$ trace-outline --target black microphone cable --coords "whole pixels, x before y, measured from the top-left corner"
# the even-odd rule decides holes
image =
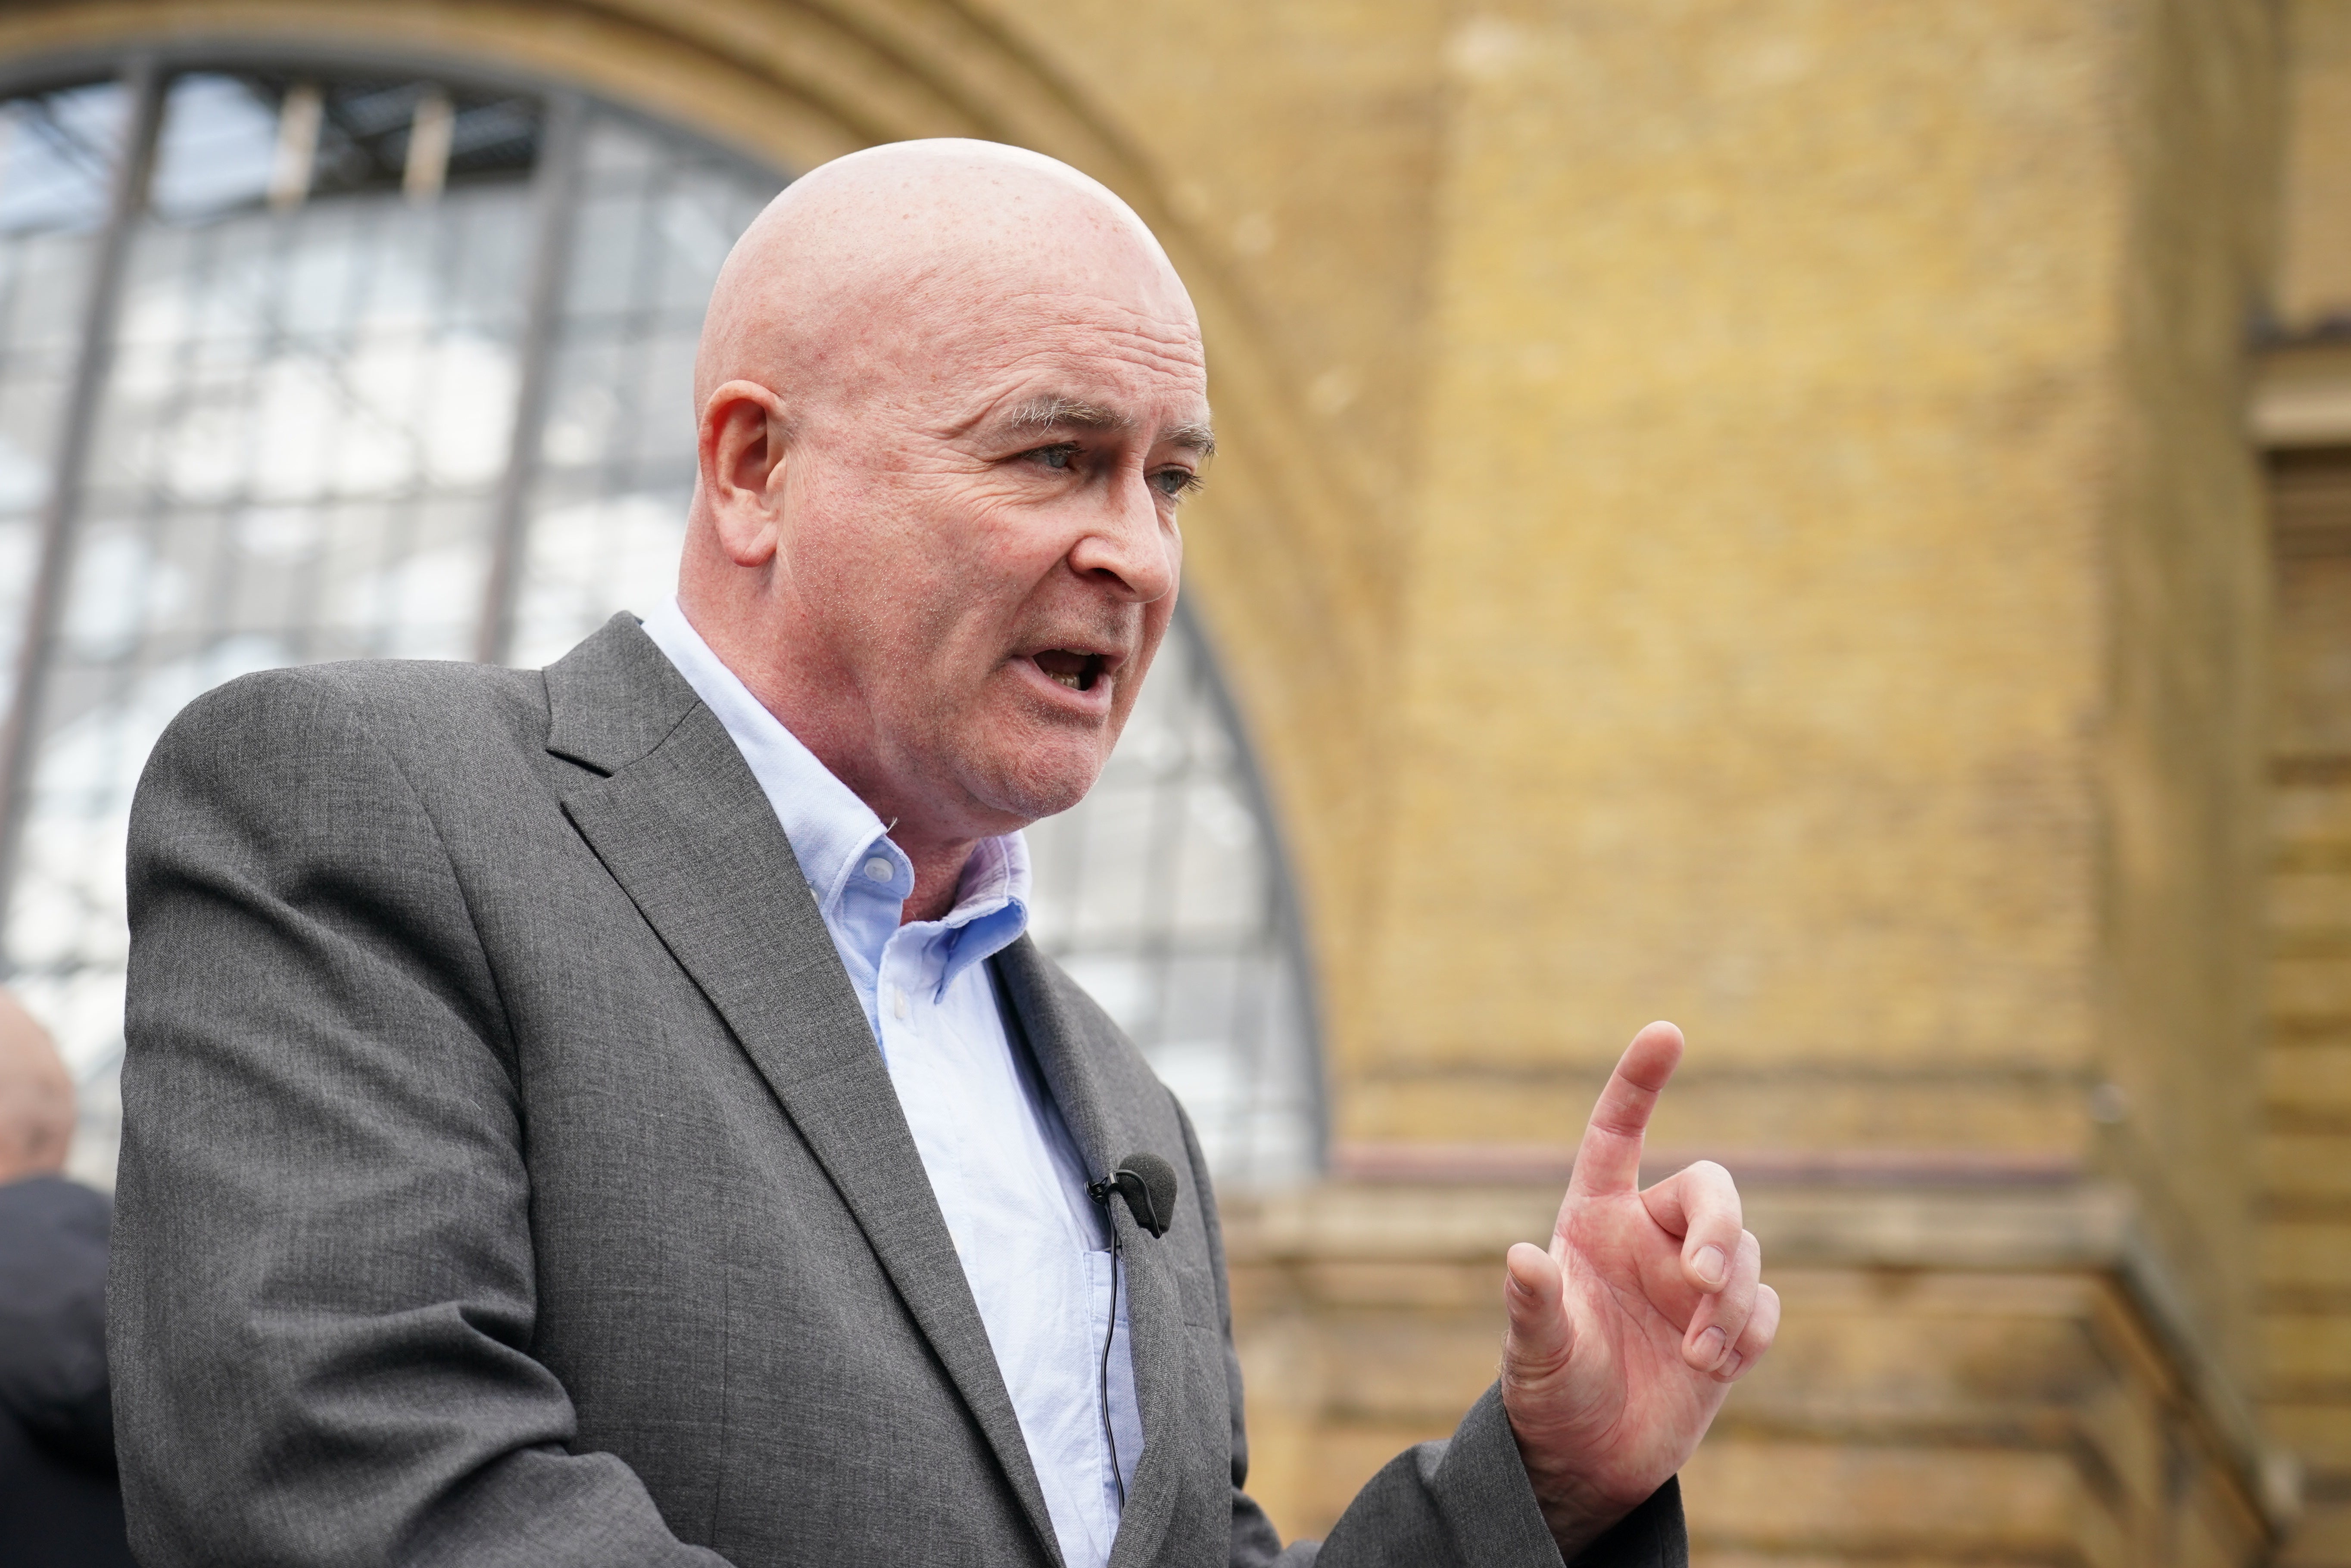
[[[1108,1372],[1114,1339],[1120,1284],[1122,1242],[1114,1218],[1109,1215],[1105,1198],[1105,1215],[1112,1235],[1112,1254],[1110,1307],[1100,1363],[1099,1376],[1100,1412],[1115,1492],[1122,1511],[1126,1501],[1108,1396]]]
[[[1155,1239],[1165,1234],[1173,1220],[1178,1181],[1172,1166],[1154,1154],[1139,1153],[1127,1156],[1109,1177],[1087,1184],[1088,1194],[1102,1205],[1112,1241],[1111,1306],[1099,1369],[1100,1412],[1117,1498],[1122,1511],[1126,1501],[1108,1396],[1108,1371],[1114,1342],[1123,1245],[1110,1201],[1113,1192],[1124,1199],[1139,1227]]]

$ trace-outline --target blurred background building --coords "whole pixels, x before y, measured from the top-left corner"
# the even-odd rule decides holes
[[[1041,936],[1134,1031],[1200,1119],[1226,1189],[1259,1492],[1287,1532],[1314,1532],[1401,1443],[1446,1430],[1494,1371],[1501,1249],[1544,1234],[1585,1108],[1623,1041],[1655,1015],[1686,1025],[1693,1052],[1657,1126],[1656,1167],[1711,1155],[1740,1174],[1788,1313],[1780,1350],[1737,1396],[1687,1477],[1705,1563],[2351,1563],[2351,0],[1990,0],[1902,6],[1835,0],[16,0],[0,12],[0,630],[16,654],[0,753],[5,979],[55,1030],[85,1083],[80,1173],[109,1179],[121,983],[121,831],[143,753],[179,703],[246,669],[377,654],[544,662],[613,611],[666,593],[692,468],[690,350],[710,279],[739,226],[796,171],[873,140],[964,134],[1032,145],[1102,177],[1160,231],[1202,306],[1224,456],[1189,521],[1186,618],[1100,793],[1038,830]]]

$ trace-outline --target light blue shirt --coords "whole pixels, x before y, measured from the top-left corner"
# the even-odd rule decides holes
[[[1048,1092],[1011,1051],[985,960],[1020,936],[1027,925],[1031,877],[1025,842],[1018,833],[981,842],[965,870],[954,909],[941,920],[900,923],[913,867],[875,814],[787,730],[711,651],[671,599],[644,618],[643,628],[728,732],[777,815],[867,1015],[960,1259],[1025,1439],[1068,1568],[1103,1568],[1118,1525],[1120,1486],[1130,1483],[1144,1440],[1134,1394],[1123,1280],[1108,1389],[1121,1477],[1113,1480],[1099,1407],[1102,1339],[1112,1293],[1110,1238],[1071,1140]]]

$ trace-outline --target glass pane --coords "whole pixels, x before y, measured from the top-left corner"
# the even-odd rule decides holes
[[[88,233],[99,227],[106,218],[115,168],[131,104],[122,85],[110,81],[16,99],[0,107],[0,234]]]
[[[696,460],[692,365],[710,288],[734,241],[783,182],[712,151],[615,115],[599,114],[589,122],[552,365],[539,469],[528,504],[526,552],[517,604],[514,660],[526,666],[550,662],[621,607],[641,608],[671,592]]]
[[[91,1176],[111,1171],[123,958],[122,847],[131,792],[152,742],[179,706],[218,681],[265,666],[361,656],[467,658],[481,618],[494,500],[509,453],[532,232],[528,171],[537,119],[504,100],[465,100],[424,83],[298,83],[281,78],[207,73],[177,78],[165,102],[150,213],[132,233],[112,358],[85,472],[67,593],[41,695],[40,732],[6,939],[14,984],[53,1029],[85,1086],[85,1124],[75,1166]],[[404,163],[410,123],[427,101],[446,104],[445,147],[420,193]]]
[[[1101,782],[1078,807],[1028,830],[1037,877],[1033,935],[1133,1037],[1189,1112],[1219,1180],[1238,1186],[1273,1185],[1310,1176],[1320,1156],[1320,1078],[1300,952],[1276,845],[1212,668],[1188,618],[1180,612]]]

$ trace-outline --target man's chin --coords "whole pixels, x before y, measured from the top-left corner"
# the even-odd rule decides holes
[[[990,764],[966,770],[971,793],[1017,827],[1071,809],[1083,799],[1098,779],[1107,758],[1093,744],[1073,745],[1065,737],[989,758]]]

